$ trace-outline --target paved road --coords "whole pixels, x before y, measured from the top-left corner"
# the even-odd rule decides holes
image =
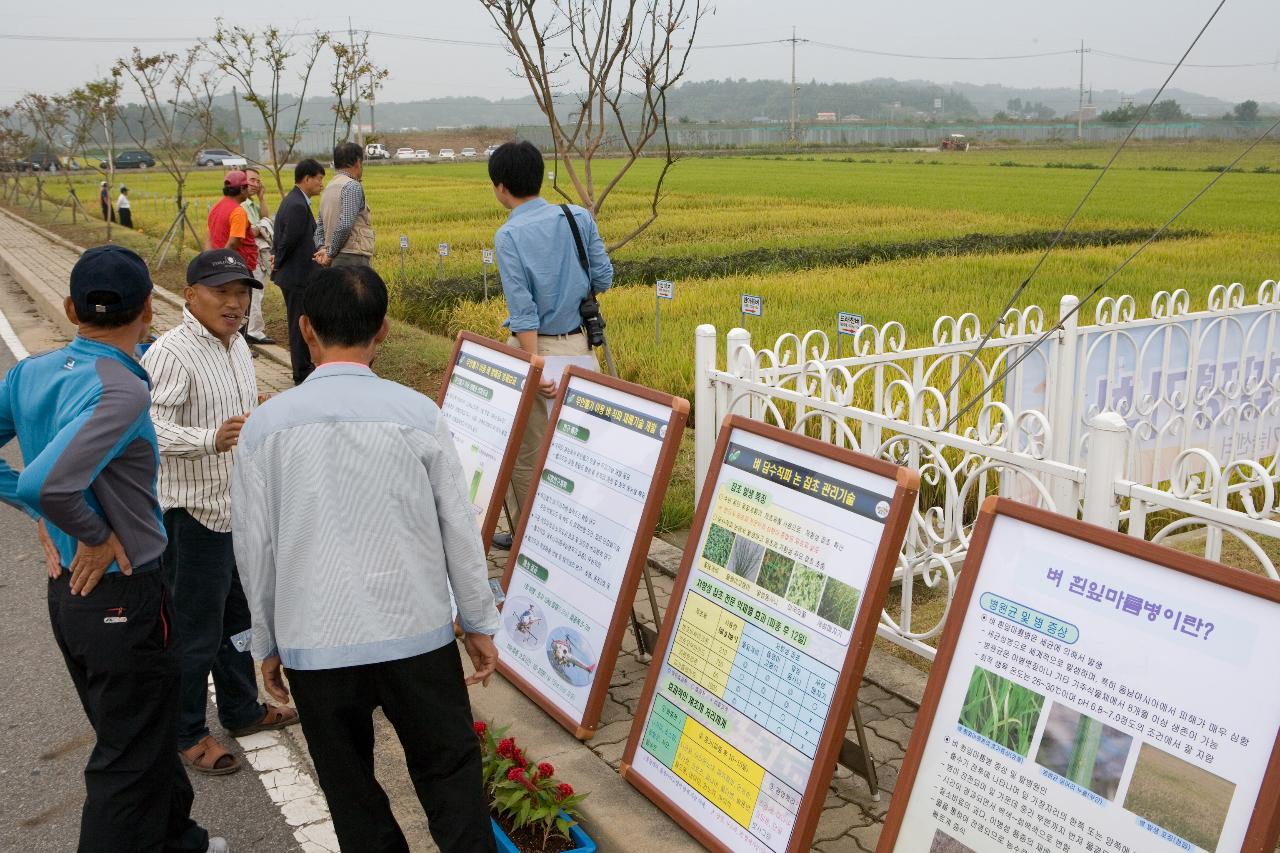
[[[0,685],[0,739],[3,743],[0,773],[0,850],[30,853],[62,853],[75,849],[83,790],[81,772],[92,745],[92,734],[52,639],[45,604],[46,579],[34,525],[24,515],[0,505],[0,542],[4,543],[0,567]],[[236,775],[218,778],[194,777],[196,817],[202,824],[232,840],[234,853],[249,851],[296,851],[301,850],[279,809],[273,804],[257,774],[247,768]],[[26,314],[7,275],[0,275],[0,308],[16,326]],[[6,347],[0,342],[0,372],[6,372],[15,361]],[[0,452],[9,464],[21,463],[15,444]]]

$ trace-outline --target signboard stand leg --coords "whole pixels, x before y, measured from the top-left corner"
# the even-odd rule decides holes
[[[839,764],[846,767],[867,781],[872,800],[878,802],[881,798],[879,790],[877,773],[867,740],[859,708],[855,699],[852,717],[857,739],[857,744],[845,737],[842,744],[839,755]]]

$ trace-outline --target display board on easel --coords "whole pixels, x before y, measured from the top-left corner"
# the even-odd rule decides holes
[[[531,488],[503,577],[506,598],[497,642],[500,650],[499,671],[578,738],[589,739],[597,727],[689,410],[688,401],[573,365],[563,374]]]
[[[529,413],[537,398],[543,363],[541,357],[469,332],[459,332],[442,384],[439,406],[447,422],[462,464],[469,498],[478,519],[485,547],[489,546],[500,515]]]
[[[723,423],[684,559],[622,761],[621,773],[708,848],[719,851],[798,852],[809,848],[848,725],[883,604],[918,492],[918,474],[892,464],[735,415]]]
[[[1280,690],[1273,634],[1280,621],[1280,583],[1023,504],[992,497],[982,507],[877,851],[1015,851],[1104,849],[1138,851],[1238,851],[1272,853],[1280,828]]]

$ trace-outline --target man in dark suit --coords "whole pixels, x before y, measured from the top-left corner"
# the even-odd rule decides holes
[[[322,267],[314,260],[316,222],[309,199],[322,193],[325,171],[317,160],[309,158],[299,162],[295,168],[295,188],[285,196],[276,214],[274,228],[272,280],[281,288],[287,307],[289,343],[294,383],[300,385],[315,368],[308,348],[299,330],[298,319],[303,313],[303,298],[310,279]]]

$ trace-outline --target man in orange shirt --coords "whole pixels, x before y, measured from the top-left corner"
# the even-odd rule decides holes
[[[245,171],[233,170],[224,175],[223,198],[209,211],[206,250],[226,248],[237,252],[251,271],[257,268],[258,252],[253,227],[257,224],[249,222],[249,217],[241,203],[250,197],[251,191],[249,178]]]

